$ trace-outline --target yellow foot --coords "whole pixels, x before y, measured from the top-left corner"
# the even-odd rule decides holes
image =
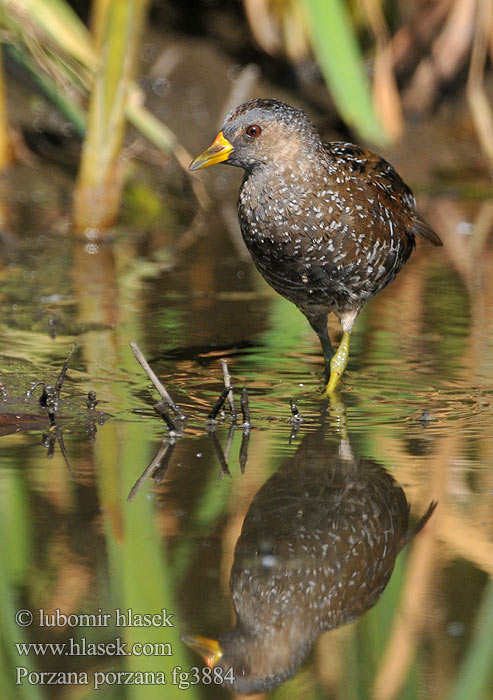
[[[330,416],[334,419],[334,423],[337,429],[340,433],[343,441],[348,440],[347,417],[346,407],[338,391],[336,390],[329,394],[328,397],[330,408]],[[342,451],[343,445],[341,441],[340,451],[342,455]]]
[[[330,363],[330,377],[326,387],[323,393],[323,396],[328,397],[334,392],[339,383],[348,363],[349,354],[350,334],[345,331],[337,351]]]

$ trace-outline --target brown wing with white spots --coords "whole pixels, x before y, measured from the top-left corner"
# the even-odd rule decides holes
[[[351,144],[336,142],[324,145],[329,180],[337,192],[337,221],[330,224],[336,231],[331,243],[335,247],[333,261],[341,260],[348,278],[348,283],[355,295],[364,300],[378,292],[392,280],[411,254],[415,241],[415,235],[422,235],[438,245],[442,242],[417,213],[415,200],[411,191],[387,161],[368,150]]]

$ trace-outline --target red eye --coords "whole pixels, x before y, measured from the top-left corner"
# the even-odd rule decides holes
[[[251,137],[252,138],[256,138],[260,135],[262,130],[260,126],[255,124],[254,124],[247,127],[246,132],[247,136]]]

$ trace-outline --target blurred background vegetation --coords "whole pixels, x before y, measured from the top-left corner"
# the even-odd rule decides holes
[[[103,230],[114,224],[119,208],[129,152],[124,150],[126,124],[130,124],[156,148],[174,154],[184,169],[190,157],[171,130],[144,107],[145,92],[139,82],[142,53],[148,31],[178,31],[185,34],[206,35],[236,57],[240,65],[257,64],[270,80],[299,94],[318,110],[333,116],[332,124],[349,130],[351,137],[383,148],[401,137],[409,120],[428,116],[438,104],[461,92],[466,96],[477,141],[489,166],[493,167],[493,115],[491,107],[491,64],[493,57],[493,5],[490,0],[402,0],[394,3],[381,0],[252,0],[229,2],[222,0],[156,0],[102,0],[67,2],[63,0],[0,0],[0,30],[9,74],[29,76],[33,92],[41,90],[63,115],[65,130],[83,140],[72,210],[72,220],[75,230]],[[16,128],[15,105],[8,110],[9,92],[0,64],[0,168],[22,153],[23,136]],[[208,200],[197,181],[192,184],[203,205]]]

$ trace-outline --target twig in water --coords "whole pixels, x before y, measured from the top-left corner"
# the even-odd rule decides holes
[[[40,381],[35,381],[31,386],[26,392],[25,397],[27,399],[31,398],[35,390],[38,386],[43,385],[44,387],[44,382]]]
[[[234,401],[233,389],[230,376],[227,362],[225,359],[221,359],[221,363],[224,377],[224,384],[226,388],[231,389],[227,396],[230,407],[231,415],[231,419],[233,423],[237,423],[237,416]]]
[[[289,444],[291,445],[296,438],[299,431],[299,430],[301,423],[300,421],[292,421],[292,425],[291,432],[289,438]]]
[[[299,413],[297,406],[292,398],[290,398],[290,404],[292,416],[292,422],[301,422],[304,420],[303,419]]]
[[[60,448],[63,457],[66,464],[68,470],[71,474],[73,473],[71,467],[68,456],[63,437],[63,433],[60,427],[57,426],[56,431],[56,435]]]
[[[185,416],[181,409],[174,403],[169,394],[157,377],[153,371],[136,343],[132,341],[130,345],[137,360],[142,367],[162,398],[169,406],[177,419],[184,420]]]
[[[242,473],[244,473],[248,457],[248,448],[250,436],[250,428],[246,428],[243,432],[239,453],[239,459],[240,469]]]
[[[65,445],[61,428],[54,422],[50,428],[50,432],[42,435],[42,444],[47,450],[47,458],[52,459],[55,453],[56,442],[58,441],[59,446],[66,465],[69,472],[73,474]]]
[[[154,405],[154,409],[157,414],[162,417],[165,422],[170,430],[177,433],[177,427],[167,409],[168,408],[168,404],[161,401]]]
[[[60,393],[68,368],[70,360],[77,346],[76,342],[72,348],[67,357],[54,386],[45,383],[41,381],[35,382],[26,393],[26,399],[31,397],[35,389],[39,386],[43,386],[43,390],[39,400],[40,406],[47,409],[49,419],[51,428],[55,427],[55,417],[59,410]]]
[[[43,447],[47,448],[47,459],[52,459],[54,455],[56,442],[56,436],[52,433],[44,433],[42,437],[42,441]]]
[[[172,438],[169,443],[168,449],[162,457],[160,461],[157,465],[151,476],[154,479],[155,483],[160,483],[164,478],[167,472],[170,460],[176,445],[176,441]]]
[[[209,432],[209,434],[211,439],[216,453],[221,466],[221,476],[227,475],[230,476],[229,470],[223,451],[216,434],[214,429]]]
[[[226,400],[227,395],[232,391],[231,387],[225,387],[221,393],[221,394],[213,406],[210,412],[208,417],[208,421],[214,421],[219,412],[223,407]]]
[[[56,400],[58,401],[60,397],[61,390],[71,358],[77,347],[77,343],[74,344],[67,357],[63,366],[61,370],[58,378],[55,384],[54,391],[54,395]]]
[[[243,387],[241,391],[241,407],[243,419],[243,427],[249,428],[251,427],[249,406],[249,402],[248,395],[246,387]]]
[[[56,423],[55,418],[59,408],[59,400],[56,398],[54,386],[47,384],[43,386],[43,390],[41,395],[39,399],[39,403],[42,407],[47,409],[50,425],[53,429]]]
[[[292,415],[289,421],[292,425],[292,430],[290,436],[289,441],[290,445],[296,437],[300,426],[304,421],[303,417],[300,414],[296,404],[292,398],[290,398],[290,406]]]
[[[131,501],[135,496],[149,476],[153,475],[156,470],[161,466],[162,461],[167,455],[172,443],[174,444],[174,441],[166,439],[161,444],[156,454],[149,464],[137,480],[127,496],[127,501]]]
[[[86,438],[88,442],[92,443],[95,441],[97,433],[97,428],[95,416],[93,413],[89,412],[85,424]]]
[[[224,452],[226,462],[228,462],[231,448],[235,431],[236,425],[232,423],[229,430],[227,442]]]
[[[97,405],[99,403],[98,402],[95,391],[89,391],[87,397],[86,402],[86,406],[89,411],[93,411]]]

